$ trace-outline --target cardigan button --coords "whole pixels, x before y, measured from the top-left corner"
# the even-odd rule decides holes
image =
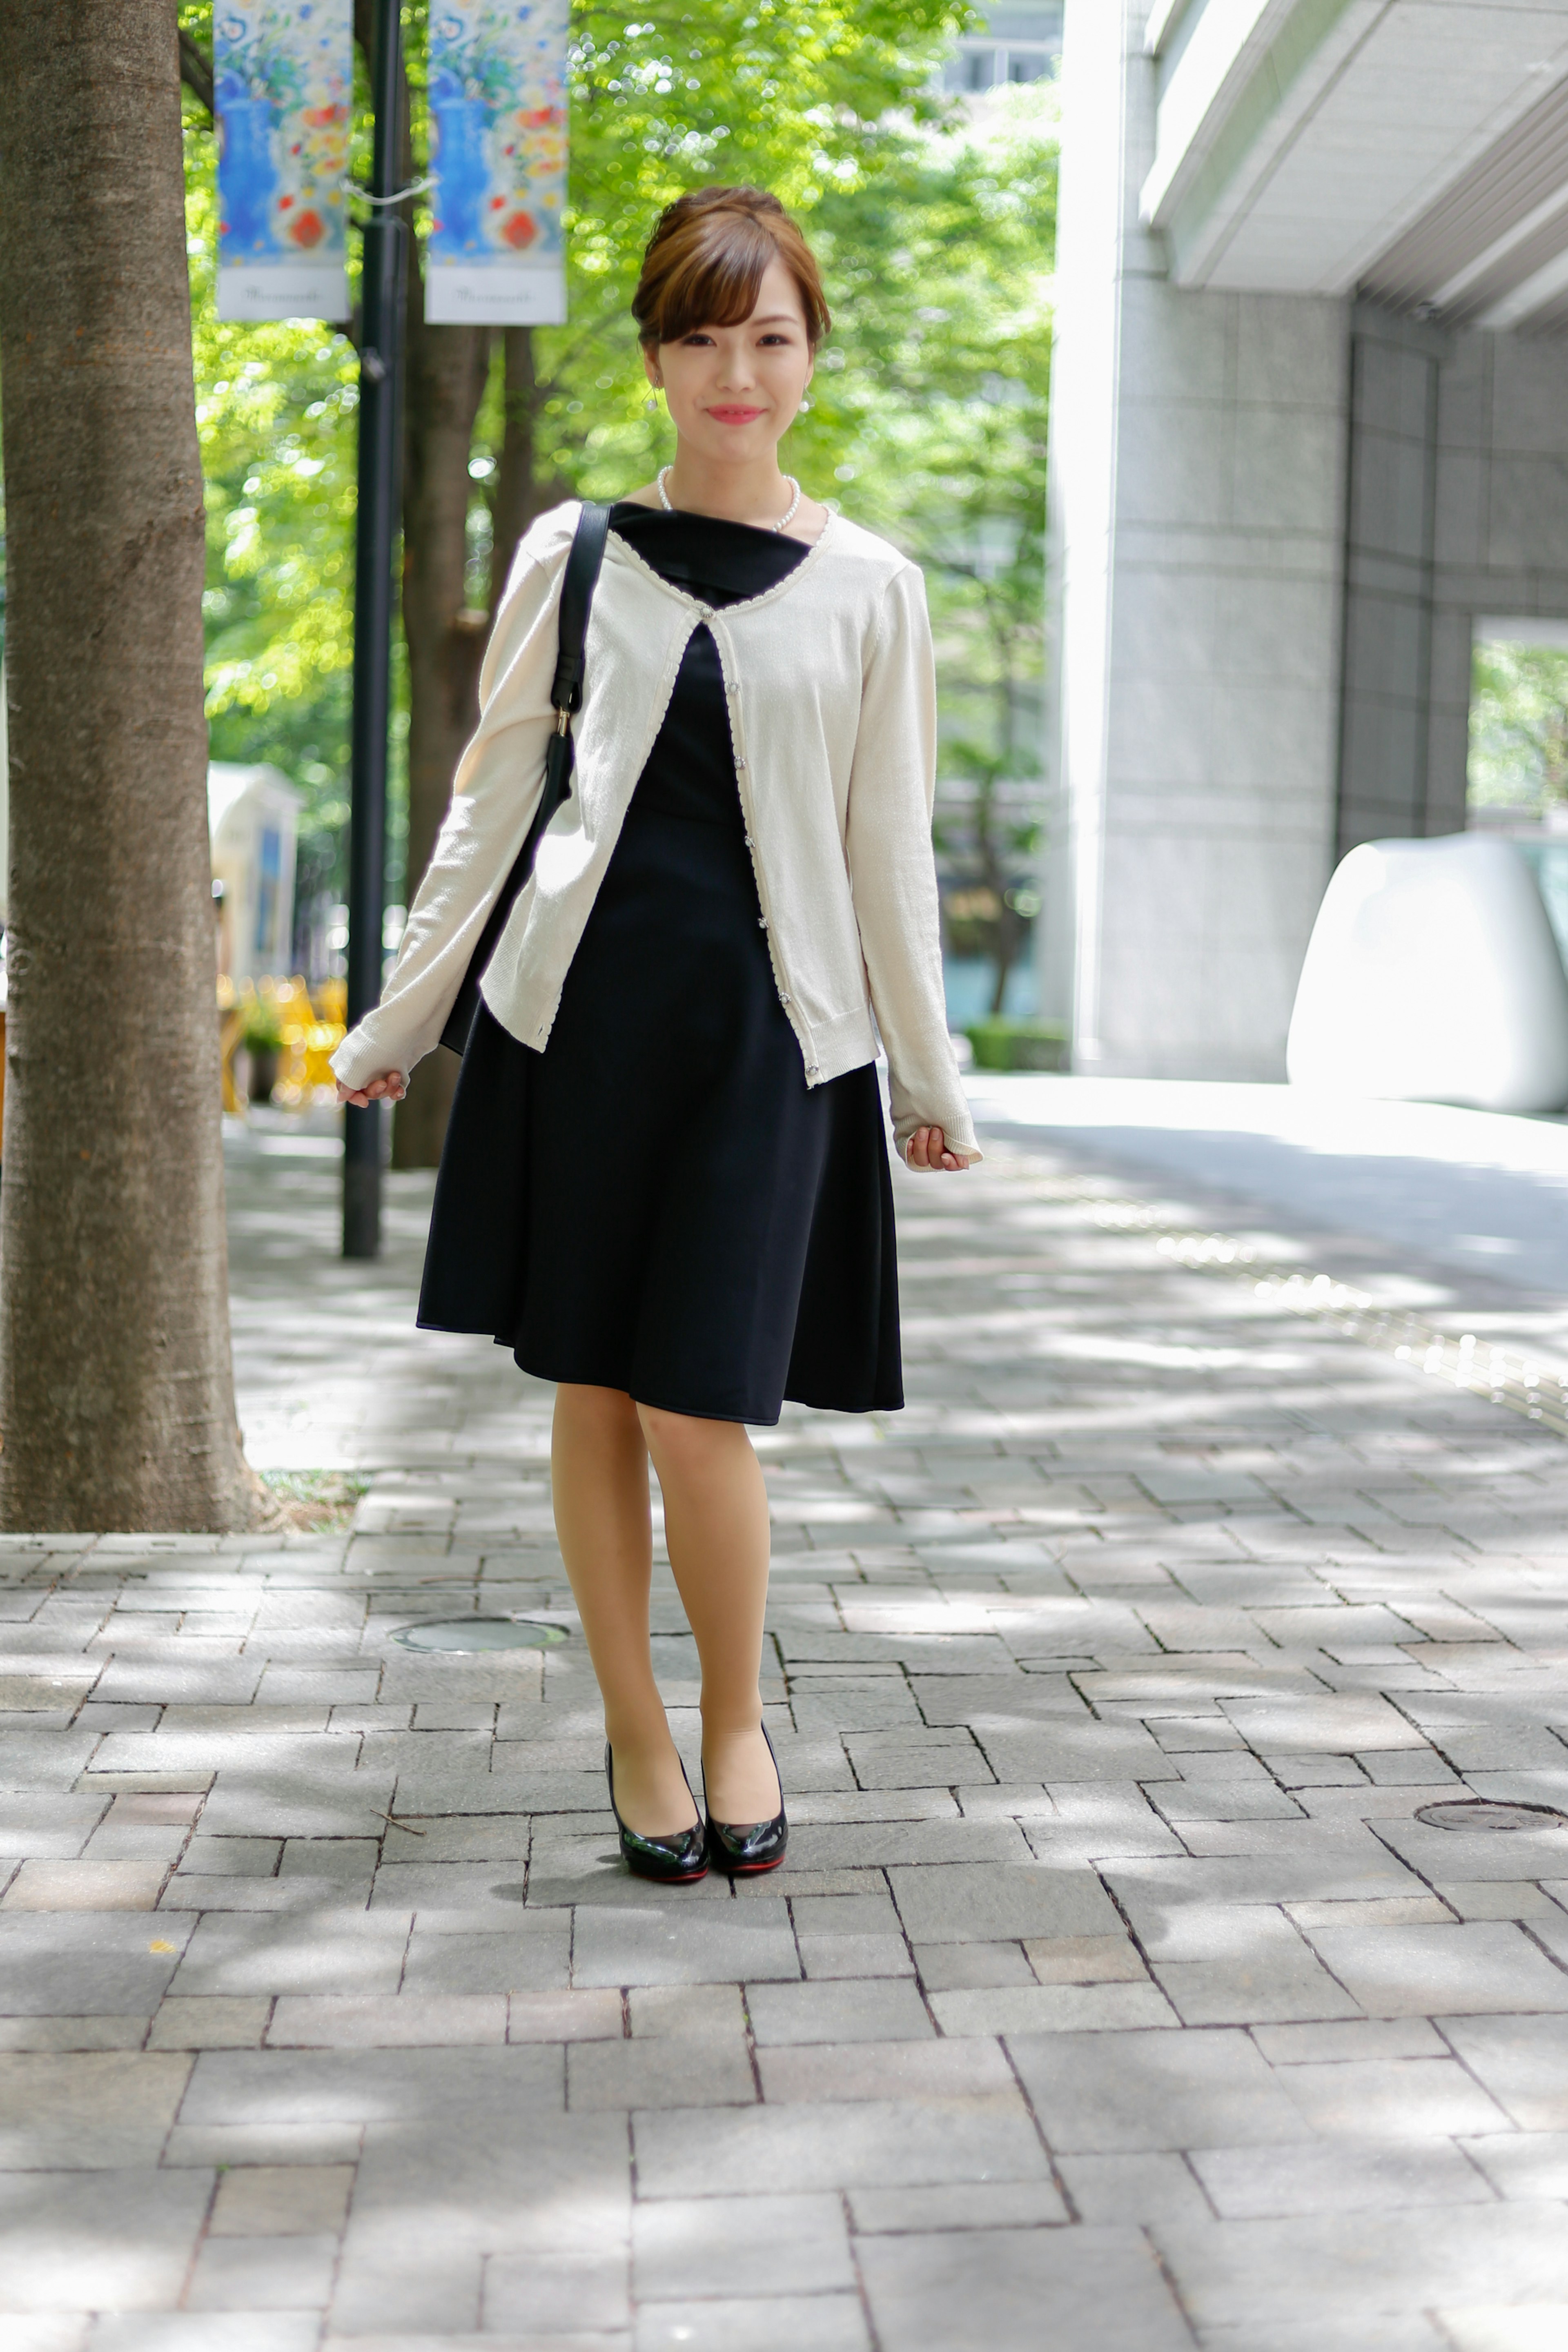
[[[763,916],[759,916],[759,928],[766,930],[768,927],[767,919]]]

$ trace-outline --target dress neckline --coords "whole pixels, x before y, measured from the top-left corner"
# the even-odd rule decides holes
[[[697,533],[711,532],[718,539],[731,538],[738,542],[753,541],[768,546],[799,550],[803,554],[809,552],[818,541],[806,541],[766,526],[754,525],[679,509],[668,509],[645,506],[641,501],[623,500],[616,502],[611,509],[611,528],[651,526],[672,536],[679,527]]]
[[[704,602],[741,602],[764,594],[788,579],[814,551],[812,545],[763,528],[682,511],[651,509],[632,501],[621,501],[611,509],[610,528],[638,558],[668,583],[696,594]]]

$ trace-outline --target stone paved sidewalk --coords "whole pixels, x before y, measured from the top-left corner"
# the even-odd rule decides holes
[[[597,1709],[581,1643],[504,1656],[416,1655],[390,1638],[417,1619],[521,1612],[574,1622],[551,1532],[545,1466],[549,1394],[489,1346],[411,1333],[424,1182],[396,1179],[390,1256],[374,1270],[334,1260],[331,1160],[278,1133],[242,1146],[234,1171],[237,1347],[253,1459],[363,1468],[374,1481],[348,1537],[263,1540],[9,1539],[0,1568],[0,2342],[7,2352],[1538,2352],[1568,2342],[1568,1833],[1551,1811],[1506,1833],[1419,1818],[1455,1801],[1568,1805],[1568,1443],[1102,1223],[1078,1163],[1015,1156],[952,1183],[899,1177],[910,1404],[882,1422],[788,1412],[764,1444],[778,1528],[767,1695],[795,1831],[778,1877],[659,1895],[620,1874],[602,1787]],[[666,1570],[657,1597],[660,1674],[684,1745],[696,1754],[694,1662]]]

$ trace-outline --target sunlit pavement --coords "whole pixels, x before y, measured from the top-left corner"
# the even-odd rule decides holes
[[[1315,1112],[1278,1091],[977,1081],[997,1156],[963,1180],[899,1178],[910,1409],[880,1422],[788,1412],[765,1446],[778,1531],[767,1697],[795,1827],[784,1873],[661,1897],[620,1875],[605,1807],[595,1696],[549,1528],[546,1391],[490,1346],[411,1330],[427,1179],[392,1178],[389,1255],[373,1268],[337,1260],[331,1137],[260,1126],[232,1146],[237,1347],[248,1448],[263,1466],[358,1470],[374,1481],[351,1537],[8,1542],[0,1616],[0,2338],[8,2352],[442,2352],[479,2338],[500,2352],[952,2352],[1204,2346],[1261,2352],[1535,2352],[1568,2339],[1568,1832],[1551,1808],[1568,1803],[1568,1440],[1297,1310],[1224,1261],[1193,1271],[1161,1239],[1220,1232],[1459,1323],[1551,1349],[1568,1309],[1563,1129],[1443,1112]],[[390,1638],[416,1620],[479,1613],[554,1619],[564,1643],[498,1656],[418,1655]],[[666,1571],[658,1600],[660,1675],[694,1757],[693,1662]]]
[[[1354,1101],[1288,1087],[1034,1076],[973,1079],[969,1086],[977,1118],[1024,1140],[1055,1139],[1100,1159],[1248,1196],[1300,1227],[1342,1229],[1405,1252],[1421,1252],[1454,1273],[1492,1276],[1509,1286],[1554,1294],[1568,1304],[1568,1123],[1562,1118],[1510,1118],[1435,1104]]]

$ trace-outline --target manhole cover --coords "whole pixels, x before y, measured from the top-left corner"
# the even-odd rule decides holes
[[[1564,1826],[1564,1816],[1550,1806],[1478,1800],[1440,1801],[1416,1810],[1415,1819],[1428,1825],[1449,1831],[1493,1833],[1532,1831]]]
[[[501,1618],[471,1617],[458,1620],[426,1622],[401,1628],[390,1637],[394,1642],[417,1652],[477,1653],[547,1646],[562,1643],[568,1637],[563,1627],[539,1622]]]

